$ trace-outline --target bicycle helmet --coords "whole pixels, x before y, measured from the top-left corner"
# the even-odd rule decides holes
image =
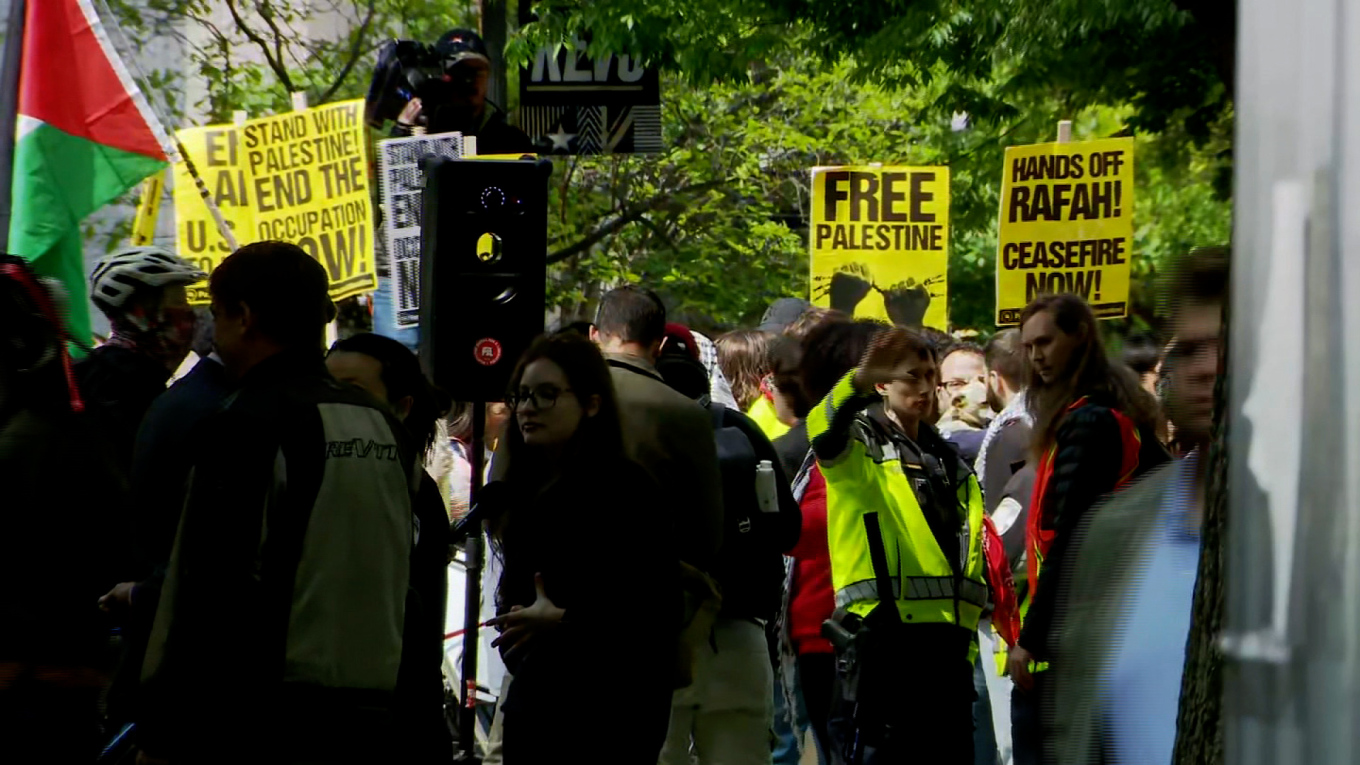
[[[208,275],[192,264],[159,247],[135,246],[121,249],[104,258],[97,264],[91,277],[91,300],[107,314],[120,312],[130,297],[140,288],[158,288],[168,286],[186,286],[205,279]]]

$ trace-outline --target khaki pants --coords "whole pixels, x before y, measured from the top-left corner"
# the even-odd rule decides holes
[[[697,656],[694,684],[674,693],[668,736],[660,758],[661,765],[742,765],[768,765],[772,762],[773,674],[764,628],[751,621],[719,618],[714,627],[716,654],[710,645],[702,648]]]
[[[484,765],[502,765],[503,717],[501,703],[506,698],[512,679],[510,674],[506,673],[503,679],[485,749],[485,755],[482,761]]]

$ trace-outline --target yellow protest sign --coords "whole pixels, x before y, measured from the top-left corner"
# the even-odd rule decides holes
[[[949,242],[950,175],[948,167],[842,166],[812,169],[812,221],[810,232],[812,303],[856,316],[883,319],[906,326],[947,327],[947,266]]]
[[[240,245],[263,240],[280,240],[298,244],[328,269],[331,297],[336,300],[376,289],[374,231],[369,188],[367,150],[362,100],[352,100],[231,125],[188,128],[176,133]],[[184,163],[174,168],[174,200],[177,219],[177,242],[180,255],[197,263],[207,274],[230,253]],[[209,302],[205,284],[190,289],[191,303]]]
[[[1001,190],[999,245],[997,264],[997,326],[1016,325],[1025,306],[1040,294],[1070,292],[1086,298],[1098,318],[1119,318],[1127,315],[1133,236],[1133,166],[1134,138],[1119,138],[1076,143],[1053,143],[1007,148]]]

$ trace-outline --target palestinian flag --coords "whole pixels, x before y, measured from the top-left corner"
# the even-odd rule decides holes
[[[172,143],[112,45],[91,0],[28,0],[24,18],[14,146],[9,251],[32,262],[37,273],[58,279],[69,293],[71,335],[81,342],[90,343],[90,307],[84,263],[81,222],[94,211],[111,202],[149,176],[164,169],[173,153]]]

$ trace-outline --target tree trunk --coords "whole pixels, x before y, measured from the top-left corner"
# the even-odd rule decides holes
[[[1227,538],[1225,521],[1228,508],[1228,407],[1227,374],[1220,374],[1216,386],[1214,435],[1207,459],[1207,482],[1200,563],[1194,597],[1191,628],[1187,646],[1178,715],[1173,765],[1218,765],[1224,762],[1224,733],[1222,715],[1224,658],[1218,641],[1222,631],[1225,597],[1224,560]],[[1229,301],[1225,299],[1222,329],[1220,335],[1221,358],[1226,360],[1228,347]]]
[[[481,34],[490,54],[491,62],[487,99],[498,107],[508,110],[508,77],[504,54],[507,41],[508,11],[506,0],[481,0],[480,6],[481,16]]]

